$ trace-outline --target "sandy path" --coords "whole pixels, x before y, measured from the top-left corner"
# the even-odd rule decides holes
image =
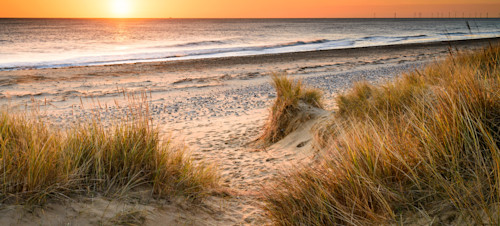
[[[186,141],[193,151],[194,159],[216,164],[221,173],[223,186],[229,187],[233,197],[226,199],[226,206],[221,219],[230,219],[231,224],[238,225],[245,224],[258,225],[271,223],[266,218],[262,207],[263,205],[261,191],[272,184],[273,180],[280,174],[293,167],[309,163],[312,158],[311,136],[308,132],[313,123],[309,123],[287,139],[270,147],[257,149],[248,144],[257,138],[266,119],[267,109],[261,109],[249,112],[249,115],[212,120],[211,123],[195,123],[185,127],[186,131],[192,131]],[[220,199],[212,198],[204,203],[214,208],[220,203]],[[214,225],[220,225],[216,218],[212,218]],[[205,222],[199,222],[201,226],[210,222],[210,221]]]

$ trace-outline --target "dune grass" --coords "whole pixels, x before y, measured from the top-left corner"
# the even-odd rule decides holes
[[[352,90],[338,97],[338,110],[330,122],[319,126],[317,140],[326,160],[315,168],[302,169],[290,175],[266,194],[267,212],[277,225],[342,225],[405,224],[500,224],[500,45],[495,45],[473,53],[454,53],[445,60],[418,71],[409,72],[394,82],[379,86],[362,83],[356,84]]]
[[[259,139],[265,143],[275,143],[284,137],[297,129],[301,122],[307,121],[313,116],[303,109],[308,107],[323,108],[322,101],[322,94],[319,90],[307,87],[303,85],[301,80],[296,81],[288,77],[287,75],[276,73],[272,75],[272,83],[277,93],[277,97],[270,110],[270,113],[263,133]]]
[[[40,205],[51,199],[63,199],[71,195],[97,193],[107,196],[126,196],[126,192],[138,188],[151,190],[153,194],[162,197],[173,195],[182,195],[192,198],[200,198],[216,185],[217,177],[213,169],[207,166],[194,164],[185,153],[187,147],[174,144],[172,139],[160,139],[159,130],[150,119],[147,101],[130,103],[127,120],[116,121],[111,125],[105,125],[96,114],[91,123],[80,123],[67,130],[59,130],[49,126],[36,115],[10,113],[6,111],[0,112],[0,202],[34,205]]]

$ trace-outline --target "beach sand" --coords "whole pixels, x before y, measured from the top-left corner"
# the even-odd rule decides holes
[[[355,82],[363,80],[374,83],[380,83],[394,78],[402,73],[439,60],[448,55],[450,48],[462,50],[475,49],[500,40],[491,39],[413,44],[254,56],[100,66],[10,71],[0,71],[0,106],[23,110],[36,103],[41,114],[53,124],[64,128],[89,116],[92,109],[100,109],[104,122],[120,116],[127,101],[123,93],[146,92],[149,97],[151,113],[156,126],[161,128],[163,135],[173,137],[189,146],[191,154],[196,161],[204,161],[214,165],[219,169],[224,192],[218,192],[201,202],[191,203],[181,199],[155,200],[144,194],[130,194],[130,200],[112,200],[101,197],[78,197],[63,203],[50,203],[45,208],[27,211],[20,206],[1,206],[0,211],[0,225],[60,225],[115,224],[130,218],[136,218],[150,225],[264,225],[269,223],[262,208],[262,190],[271,185],[279,175],[297,167],[306,167],[320,156],[314,151],[310,128],[327,116],[329,112],[319,112],[319,118],[304,124],[295,132],[276,144],[265,148],[258,148],[251,144],[260,134],[267,118],[268,109],[276,95],[270,84],[269,75],[274,72],[287,72],[292,78],[303,79],[306,84],[324,90],[326,109],[335,110],[334,96],[349,88]]]

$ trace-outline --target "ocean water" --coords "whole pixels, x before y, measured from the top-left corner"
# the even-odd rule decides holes
[[[14,70],[36,68],[51,68],[71,66],[97,65],[176,60],[265,54],[373,46],[397,44],[496,37],[500,37],[500,19],[473,19],[464,19],[0,19],[0,70]]]

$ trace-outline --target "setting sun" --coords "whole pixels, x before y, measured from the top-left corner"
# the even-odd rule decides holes
[[[124,17],[128,16],[131,10],[131,5],[129,0],[112,0],[111,5],[111,9],[114,16],[119,17]]]

